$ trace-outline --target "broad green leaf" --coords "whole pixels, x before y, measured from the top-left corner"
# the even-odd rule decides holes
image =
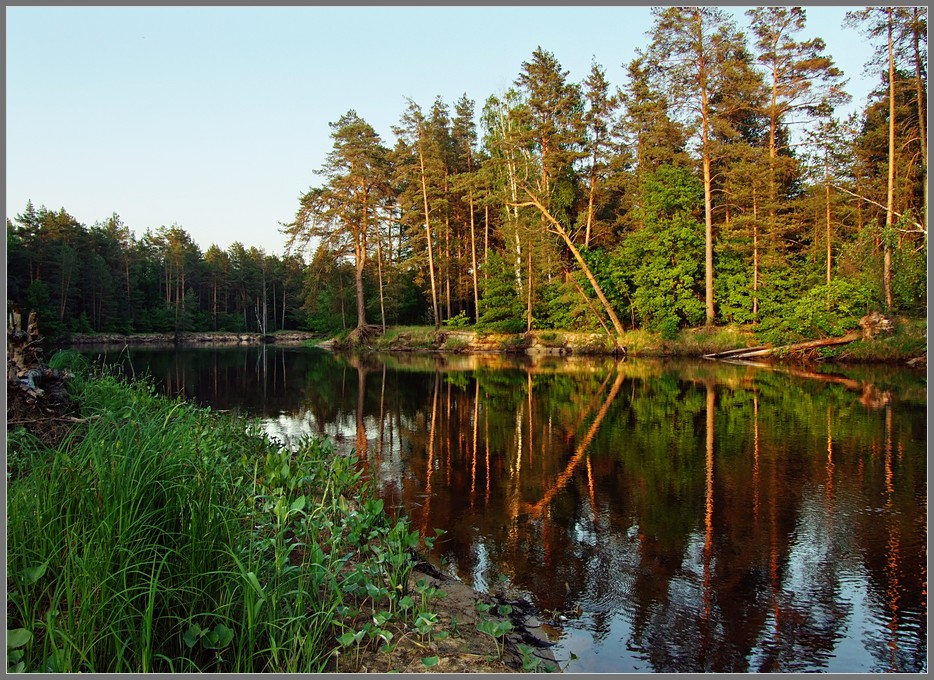
[[[43,563],[38,565],[24,569],[24,575],[27,583],[31,584],[35,583],[43,577],[47,569],[47,563]]]
[[[306,502],[306,497],[303,495],[293,501],[290,506],[290,512],[298,512],[304,509]]]
[[[440,659],[438,656],[433,656],[431,657],[427,657],[422,659],[423,665],[429,668],[435,666],[439,663]]]
[[[193,648],[201,637],[203,632],[200,626],[196,624],[192,624],[183,636],[183,639],[189,648]]]
[[[64,651],[56,649],[47,657],[45,667],[45,672],[56,673],[64,672],[64,663],[65,665]]]
[[[15,629],[7,629],[7,649],[13,649],[24,646],[26,644],[32,639],[32,633],[24,628],[19,628]]]

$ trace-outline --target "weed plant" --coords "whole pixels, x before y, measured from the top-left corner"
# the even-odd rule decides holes
[[[328,442],[304,439],[294,451],[281,448],[247,421],[159,395],[153,385],[105,376],[76,381],[84,422],[53,451],[25,436],[18,439],[15,475],[8,469],[8,643],[9,669],[46,672],[314,672],[323,670],[338,642],[342,613],[367,607],[414,619],[421,611],[400,608],[420,535],[409,529],[407,520],[390,518],[362,482],[356,459],[334,454]]]

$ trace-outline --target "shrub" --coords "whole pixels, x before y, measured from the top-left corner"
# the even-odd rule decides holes
[[[866,314],[871,303],[871,295],[864,287],[841,279],[835,279],[831,283],[813,287],[804,296],[789,301],[763,315],[761,322],[756,331],[756,335],[761,341],[777,344],[786,344],[811,339],[840,336],[857,327],[860,318]]]

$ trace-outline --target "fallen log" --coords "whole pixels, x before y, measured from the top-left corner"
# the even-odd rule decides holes
[[[734,358],[738,355],[742,355],[752,351],[756,351],[769,348],[766,344],[759,346],[738,348],[721,352],[704,355],[704,359],[719,359]]]
[[[712,355],[706,355],[705,358],[714,359],[745,359],[769,356],[778,353],[784,353],[801,351],[824,347],[851,343],[862,338],[863,334],[859,331],[853,331],[839,338],[829,338],[775,347],[746,348],[739,350],[733,350]]]

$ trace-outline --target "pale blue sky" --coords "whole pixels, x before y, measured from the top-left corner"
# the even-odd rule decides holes
[[[320,181],[316,174],[331,146],[329,123],[353,108],[389,143],[408,96],[428,110],[437,94],[451,106],[465,92],[480,108],[487,97],[509,88],[537,45],[553,53],[575,82],[586,77],[593,57],[605,68],[613,88],[624,83],[624,67],[645,44],[651,23],[650,7],[7,7],[7,136],[6,215],[12,219],[30,200],[53,210],[63,207],[87,226],[118,213],[139,237],[148,228],[179,224],[204,251],[212,242],[226,249],[234,240],[281,255],[285,242],[278,225],[293,218],[301,193]],[[807,35],[824,37],[830,53],[849,78],[854,107],[860,107],[876,78],[863,78],[863,65],[872,51],[860,34],[840,29],[846,7],[809,7]],[[743,7],[733,7],[740,28],[747,28]]]

